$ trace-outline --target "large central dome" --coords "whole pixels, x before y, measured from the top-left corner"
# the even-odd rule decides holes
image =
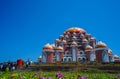
[[[80,33],[85,33],[85,30],[81,28],[75,27],[74,27],[67,29],[66,32],[73,33],[73,32]]]

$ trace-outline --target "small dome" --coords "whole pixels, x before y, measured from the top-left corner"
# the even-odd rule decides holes
[[[93,50],[93,47],[89,45],[87,45],[85,49],[88,50]]]
[[[116,55],[114,55],[114,59],[115,57],[116,59],[120,57]]]
[[[114,61],[119,61],[119,56],[115,55],[114,56]]]
[[[65,36],[61,35],[59,36],[63,38]]]
[[[88,40],[87,39],[83,39],[83,42],[88,42]]]
[[[56,48],[55,44],[53,44],[51,45],[54,50]]]
[[[66,43],[66,40],[61,41],[64,43]]]
[[[76,39],[76,36],[73,36],[73,39]]]
[[[42,56],[37,57],[40,58],[42,58]]]
[[[67,32],[62,33],[65,35],[66,33]]]
[[[110,48],[108,51],[109,56],[110,55],[112,54],[112,50]]]
[[[92,35],[87,33],[84,35],[88,36]]]
[[[107,48],[107,45],[101,41],[100,40],[96,46],[96,48]]]
[[[70,32],[67,32],[67,34],[70,34]]]
[[[74,41],[73,40],[72,45],[76,45],[78,44]]]
[[[59,50],[63,50],[63,47],[60,46],[56,49]]]
[[[85,34],[81,34],[80,38],[81,36],[83,39],[84,35]]]
[[[56,42],[62,42],[58,39],[56,39]]]
[[[67,38],[69,38],[69,36],[67,35],[64,36]]]
[[[96,40],[96,38],[92,37],[89,39],[92,41]]]
[[[76,35],[76,32],[72,33],[75,35]]]
[[[51,45],[49,43],[45,45],[43,49],[47,49],[52,50],[53,49]]]
[[[74,33],[74,32],[77,33],[85,33],[85,30],[81,28],[75,27],[74,28],[70,28],[65,32]]]

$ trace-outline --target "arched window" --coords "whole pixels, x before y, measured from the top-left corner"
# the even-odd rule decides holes
[[[83,62],[87,59],[83,58],[83,60],[82,58]]]
[[[83,54],[83,52],[80,52],[80,54]]]
[[[69,55],[69,52],[67,52],[67,55]]]
[[[78,58],[78,61],[81,62],[81,58]]]
[[[68,58],[68,62],[71,62],[72,61],[71,58]]]
[[[67,58],[64,58],[64,62],[67,62]]]

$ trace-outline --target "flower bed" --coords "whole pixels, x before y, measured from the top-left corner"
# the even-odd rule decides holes
[[[90,69],[89,72],[76,71],[62,72],[58,71],[60,72],[53,72],[55,71],[47,72],[38,71],[36,72],[31,71],[29,72],[0,72],[0,79],[119,79],[120,77],[120,75],[117,73],[113,74],[107,73],[97,72],[95,71],[94,73],[93,69],[91,74],[90,71],[91,73]]]

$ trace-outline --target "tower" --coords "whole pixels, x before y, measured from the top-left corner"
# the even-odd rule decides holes
[[[107,51],[108,49],[106,44],[101,41],[99,41],[96,46],[95,48],[97,49],[95,49],[96,55],[96,61],[99,62],[108,63],[109,61],[109,56]]]

